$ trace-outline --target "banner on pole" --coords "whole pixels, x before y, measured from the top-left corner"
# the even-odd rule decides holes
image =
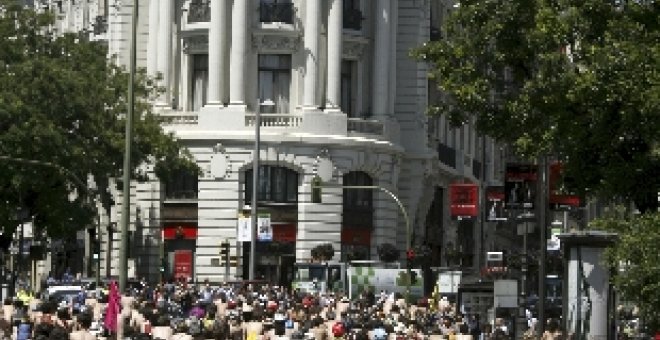
[[[237,234],[237,238],[238,242],[251,242],[252,238],[251,227],[251,217],[247,217],[239,214],[238,219]]]
[[[486,192],[487,216],[487,221],[493,222],[494,221],[506,221],[507,219],[505,208],[505,198],[504,187],[500,186],[495,187],[488,187]]]
[[[450,190],[449,194],[450,198],[450,213],[452,218],[463,219],[470,219],[475,218],[478,214],[478,208],[479,192],[477,184],[468,184],[462,183],[460,184],[451,184],[449,188]]]
[[[532,164],[507,164],[506,168],[505,183],[505,202],[506,208],[515,209],[534,209],[536,196],[537,166]]]
[[[258,215],[257,225],[258,237],[258,241],[273,241],[273,231],[271,223],[271,219],[270,214],[265,213]]]

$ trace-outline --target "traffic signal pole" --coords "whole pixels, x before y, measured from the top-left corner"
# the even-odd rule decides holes
[[[312,190],[320,190],[325,187],[329,188],[352,189],[381,190],[390,196],[397,204],[404,218],[406,225],[406,255],[411,249],[411,229],[409,216],[405,207],[397,196],[389,190],[380,186],[367,186],[351,185],[347,186],[341,185],[333,185],[323,184],[319,181],[313,181],[312,186]],[[405,298],[407,302],[410,302],[410,297],[412,274],[411,265],[407,264],[407,273],[406,294]],[[311,194],[318,197],[318,201],[312,203],[321,203],[321,199],[322,195],[319,192]]]

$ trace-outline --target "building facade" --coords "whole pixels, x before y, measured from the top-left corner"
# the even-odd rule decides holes
[[[290,0],[151,0],[138,2],[137,64],[158,80],[165,90],[153,104],[153,111],[165,118],[163,128],[177,137],[188,148],[202,170],[200,175],[182,173],[176,178],[162,182],[152,175],[149,181],[132,183],[129,277],[144,277],[151,281],[177,274],[215,282],[246,277],[249,245],[236,239],[240,216],[250,216],[256,113],[260,114],[259,212],[269,215],[273,231],[272,242],[257,242],[256,276],[285,284],[291,280],[293,262],[311,260],[310,250],[318,244],[331,243],[337,251],[333,260],[378,259],[377,246],[392,242],[404,253],[408,236],[414,244],[430,247],[433,266],[460,266],[478,271],[485,251],[494,247],[494,226],[480,214],[476,219],[457,221],[449,216],[448,186],[453,183],[471,182],[484,187],[502,183],[502,149],[490,139],[478,136],[470,122],[459,128],[451,127],[443,117],[427,117],[425,108],[440,96],[428,79],[426,65],[409,57],[409,50],[441,35],[439,25],[451,6],[447,1],[433,0]],[[54,28],[60,32],[86,31],[90,38],[107,42],[109,58],[120,64],[128,65],[132,0],[48,0],[36,5],[55,12],[59,18]],[[121,191],[114,191],[116,205],[102,212],[98,236],[101,250],[98,259],[102,275],[117,275]],[[387,188],[401,200],[409,217],[410,233],[396,201],[383,191],[341,189],[347,185],[369,185]],[[321,204],[311,202],[312,180],[318,176],[324,185]],[[220,242],[230,242],[231,265],[227,274],[220,253]],[[88,268],[93,268],[90,247]],[[454,259],[448,253],[461,255]]]

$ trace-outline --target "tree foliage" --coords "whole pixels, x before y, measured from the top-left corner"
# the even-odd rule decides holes
[[[660,253],[657,248],[660,243],[660,213],[646,213],[632,218],[623,218],[619,216],[613,216],[594,221],[590,224],[591,228],[610,231],[618,233],[619,239],[617,243],[606,251],[606,257],[610,267],[620,269],[614,271],[612,280],[623,301],[632,301],[639,307],[640,313],[649,329],[654,330],[660,329],[660,265]]]
[[[314,260],[322,262],[326,262],[330,260],[334,257],[335,251],[333,245],[330,243],[325,243],[315,246],[311,251],[311,256]]]
[[[377,247],[377,250],[380,261],[387,263],[395,262],[399,260],[400,252],[396,246],[390,243],[383,243]]]
[[[93,177],[104,205],[109,206],[110,199],[108,191],[109,179],[120,177],[123,162],[128,76],[124,69],[108,61],[106,48],[99,42],[88,41],[80,34],[53,35],[50,29],[54,16],[50,13],[36,13],[14,0],[0,0],[0,120],[0,156],[6,157],[0,161],[0,224],[10,234],[17,224],[16,211],[25,207],[35,219],[35,226],[46,228],[50,236],[68,234],[77,227],[88,225],[95,213],[87,199],[95,194],[86,189],[88,178]],[[138,165],[155,162],[157,174],[163,176],[175,168],[197,169],[189,156],[172,136],[163,132],[158,117],[151,113],[149,102],[158,91],[155,82],[142,71],[136,77],[136,105],[133,150],[133,178],[139,178]],[[14,160],[19,158],[37,161],[30,164]]]
[[[480,131],[512,145],[524,156],[554,154],[565,163],[566,177],[575,179],[569,185],[579,193],[610,198],[614,196],[634,201],[641,212],[657,208],[657,193],[660,186],[660,70],[660,4],[656,1],[544,0],[460,0],[443,27],[441,40],[428,43],[412,52],[414,56],[429,63],[431,78],[435,81],[443,96],[441,104],[429,108],[430,114],[447,114],[455,126],[474,119]]]

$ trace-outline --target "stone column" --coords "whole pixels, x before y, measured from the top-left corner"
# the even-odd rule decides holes
[[[160,100],[160,104],[164,106],[169,106],[171,99],[171,80],[172,76],[171,72],[172,52],[172,40],[173,6],[173,2],[168,0],[162,0],[159,2],[160,6],[159,10],[158,53],[158,71],[163,75],[162,84],[165,88],[165,91]]]
[[[147,49],[147,71],[150,76],[155,76],[158,71],[158,41],[159,19],[159,0],[150,0],[149,3],[148,38]]]
[[[393,58],[390,47],[391,13],[391,5],[390,1],[377,1],[375,4],[375,11],[374,15],[375,21],[375,25],[373,55],[374,57],[372,73],[373,84],[372,105],[373,114],[381,117],[388,114],[387,110],[389,101],[388,97],[389,93],[389,86],[390,58]]]
[[[331,0],[328,24],[328,68],[327,83],[326,106],[326,110],[339,110],[341,102],[341,73],[342,51],[343,25],[343,0]]]
[[[230,68],[230,106],[236,106],[245,107],[246,103],[245,84],[245,62],[247,57],[246,52],[248,18],[247,13],[247,0],[234,0],[232,15],[231,47]]]
[[[224,89],[221,82],[223,71],[226,67],[225,53],[226,45],[225,32],[223,27],[227,19],[226,14],[226,0],[212,0],[210,4],[211,19],[209,31],[208,56],[209,64],[207,105],[215,106],[222,105],[222,96],[221,94]]]
[[[320,17],[320,5],[319,0],[308,0],[304,2],[306,6],[304,39],[304,45],[306,57],[304,82],[303,107],[306,110],[317,110],[319,106],[317,100],[318,76],[319,56],[319,39]]]

